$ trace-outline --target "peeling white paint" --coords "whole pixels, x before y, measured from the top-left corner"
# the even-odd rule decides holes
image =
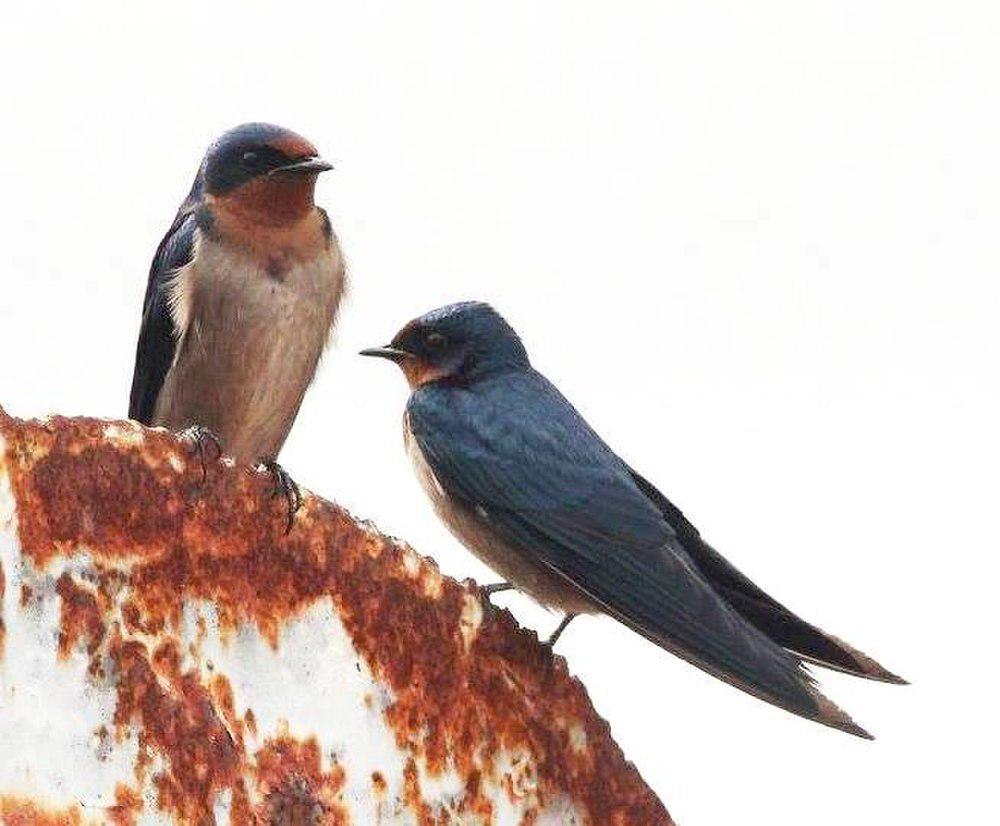
[[[60,598],[56,594],[51,573],[37,574],[22,563],[13,520],[7,519],[0,533],[0,562],[5,580],[3,616],[6,631],[0,670],[0,793],[76,802],[89,808],[113,805],[116,782],[130,777],[137,753],[137,741],[134,736],[105,749],[95,738],[95,732],[111,723],[116,700],[111,685],[100,685],[87,675],[89,657],[74,650],[64,662],[57,659]],[[9,512],[11,503],[5,474],[0,474],[0,513]],[[23,608],[19,605],[21,584],[30,585],[37,596]],[[72,566],[64,559],[61,566],[78,568],[83,560],[73,560]]]
[[[462,609],[459,620],[459,625],[465,650],[469,650],[473,641],[477,635],[482,622],[483,616],[482,598],[476,593],[468,593],[464,596]]]
[[[249,771],[258,750],[277,737],[316,738],[323,773],[340,766],[345,774],[338,801],[355,824],[416,824],[417,814],[406,799],[404,774],[409,760],[415,760],[422,801],[436,815],[449,815],[452,823],[468,822],[457,811],[465,793],[465,775],[450,769],[434,775],[396,737],[385,716],[395,695],[355,648],[331,597],[325,595],[280,626],[275,647],[254,624],[244,623],[235,630],[221,628],[217,608],[211,601],[190,599],[183,604],[178,625],[159,635],[125,630],[121,607],[133,595],[130,584],[121,586],[103,617],[111,632],[154,648],[167,633],[179,642],[181,669],[208,687],[217,675],[225,675],[232,690],[235,715],[245,719],[251,711],[255,725],[243,729]],[[0,794],[43,802],[56,809],[78,806],[83,819],[106,823],[118,782],[135,788],[143,803],[136,820],[141,824],[174,823],[174,818],[159,809],[153,776],[168,769],[167,756],[154,752],[152,764],[137,776],[138,732],[130,728],[120,741],[112,726],[118,695],[114,672],[99,678],[87,674],[91,656],[78,645],[61,661],[58,655],[61,600],[56,590],[57,579],[66,572],[87,591],[97,579],[92,555],[82,546],[55,556],[39,571],[22,555],[17,532],[17,512],[3,458],[6,445],[0,435],[0,562],[4,579],[2,610],[5,635],[0,661]],[[493,824],[518,824],[530,810],[541,825],[583,823],[571,800],[547,799],[543,810],[535,767],[529,753],[500,753],[491,756],[481,779],[480,793],[493,803]],[[401,566],[431,598],[441,593],[444,581],[439,571],[425,563],[405,544]],[[483,623],[483,605],[477,592],[465,591],[457,629],[468,652]],[[124,425],[107,425],[103,436],[123,447],[143,444],[143,431]],[[210,803],[215,823],[228,823],[233,815],[233,792],[225,788]],[[574,722],[569,728],[570,741],[577,750],[587,749],[585,730]],[[253,780],[247,783],[251,806],[262,803]],[[23,585],[30,586],[33,597],[22,606],[20,596]],[[114,566],[127,572],[128,558],[115,559]],[[372,777],[378,773],[385,786],[379,789]],[[364,526],[373,539],[380,536],[372,526]]]
[[[130,422],[116,422],[106,425],[103,431],[105,438],[114,443],[124,447],[140,447],[144,444],[145,440],[144,432],[140,426]]]

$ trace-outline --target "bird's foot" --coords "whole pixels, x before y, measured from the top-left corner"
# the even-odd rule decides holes
[[[554,649],[555,644],[570,623],[578,614],[568,613],[564,617],[553,633],[550,636],[543,644],[546,647],[550,649]]]
[[[284,468],[272,459],[260,461],[258,467],[271,474],[274,482],[272,493],[274,497],[281,496],[285,498],[288,510],[286,532],[290,532],[294,522],[294,517],[302,505],[303,499],[299,487]]]
[[[514,586],[508,582],[498,582],[479,587],[480,596],[483,601],[492,605],[491,595],[497,593],[514,589]]]
[[[201,483],[203,487],[207,480],[208,459],[206,446],[210,444],[214,451],[214,457],[210,460],[215,463],[224,455],[220,439],[209,429],[200,425],[193,425],[180,432],[180,437],[192,442],[200,462],[202,475]]]

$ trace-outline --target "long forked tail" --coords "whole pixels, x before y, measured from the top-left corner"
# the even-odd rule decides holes
[[[608,614],[661,647],[718,678],[754,696],[797,715],[862,738],[873,737],[820,692],[798,656],[777,644],[740,614],[710,586],[676,542],[671,542],[658,557],[619,554],[616,566],[605,565],[594,568],[586,579],[562,573]]]
[[[693,656],[658,635],[652,634],[626,621],[635,630],[655,643],[720,679],[758,698],[797,715],[837,730],[868,740],[875,740],[874,736],[852,719],[850,715],[821,693],[810,674],[802,668],[788,667],[785,676],[785,685],[782,690],[773,690],[779,685],[776,681],[748,679],[728,668],[720,668],[711,664],[704,658]]]
[[[736,612],[781,647],[814,664],[863,678],[895,684],[907,684],[906,680],[891,672],[866,654],[800,618],[757,586],[702,539],[698,531],[662,493],[634,470],[629,470],[638,487],[657,507],[675,530],[685,551],[714,590],[729,603]]]
[[[858,677],[894,684],[908,684],[905,679],[891,672],[868,655],[805,621],[762,592],[759,598],[748,588],[739,589],[730,587],[716,580],[712,585],[741,615],[781,646],[809,662]],[[701,569],[711,581],[711,574],[699,564]],[[756,591],[756,586],[746,580]]]

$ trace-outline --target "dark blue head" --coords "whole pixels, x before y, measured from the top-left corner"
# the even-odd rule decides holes
[[[316,147],[306,139],[282,127],[264,123],[247,123],[229,130],[212,143],[205,155],[199,174],[199,180],[205,193],[215,196],[224,196],[250,182],[268,178],[281,178],[287,182],[292,177],[314,181],[317,174],[332,167],[319,157]]]
[[[413,389],[431,382],[445,382],[465,384],[493,374],[510,370],[527,369],[530,365],[526,351],[516,332],[493,308],[483,302],[462,302],[431,311],[407,324],[386,347],[364,350],[361,354],[386,358],[398,362]]]

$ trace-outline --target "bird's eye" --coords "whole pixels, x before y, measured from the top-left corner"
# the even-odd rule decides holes
[[[428,350],[433,353],[438,353],[445,349],[447,342],[446,337],[440,333],[436,332],[430,332],[425,338],[425,344]]]
[[[242,154],[241,159],[241,165],[248,170],[252,170],[257,168],[260,161],[260,157],[258,153],[254,151],[247,151]]]

